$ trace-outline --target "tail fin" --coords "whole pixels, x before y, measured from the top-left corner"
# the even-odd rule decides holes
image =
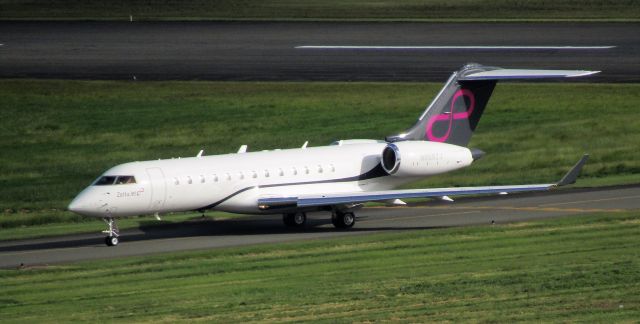
[[[533,70],[505,69],[480,65],[471,63],[464,66],[459,70],[453,73],[443,88],[422,114],[414,126],[401,134],[387,137],[387,141],[392,142],[404,140],[422,140],[448,143],[466,147],[473,133],[476,128],[496,84],[498,80],[509,79],[520,79],[562,77],[573,77],[584,76],[597,73],[600,71],[548,70]]]

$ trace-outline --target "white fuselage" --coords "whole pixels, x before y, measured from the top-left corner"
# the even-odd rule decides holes
[[[229,154],[127,163],[111,168],[101,176],[133,176],[136,183],[99,185],[95,183],[83,190],[69,206],[70,210],[89,216],[110,218],[114,217],[183,211],[212,209],[238,213],[279,213],[283,212],[261,210],[258,206],[258,198],[298,196],[309,194],[361,192],[390,189],[427,176],[446,172],[468,166],[472,161],[471,153],[467,148],[435,142],[416,142],[403,153],[403,164],[421,172],[401,173],[392,176],[381,167],[381,153],[388,144],[380,141],[366,140],[343,141],[340,145]]]

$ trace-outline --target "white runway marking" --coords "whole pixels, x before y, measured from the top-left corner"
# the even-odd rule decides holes
[[[371,50],[399,49],[403,50],[407,49],[426,50],[505,50],[598,50],[615,48],[617,46],[361,46],[339,45],[304,45],[302,46],[296,46],[295,49],[344,49]]]
[[[359,223],[368,222],[375,222],[394,221],[401,220],[414,219],[430,217],[444,216],[453,215],[459,215],[475,213],[479,213],[481,211],[468,211],[464,212],[458,212],[444,213],[425,215],[410,216],[404,217],[396,217],[384,219],[366,219],[358,222],[361,222]]]
[[[598,199],[583,200],[577,201],[563,202],[557,203],[553,203],[538,205],[541,206],[554,206],[561,205],[576,204],[583,203],[596,202],[609,201],[618,200],[635,199],[640,198],[640,195],[635,195],[633,196],[629,196],[617,197]]]

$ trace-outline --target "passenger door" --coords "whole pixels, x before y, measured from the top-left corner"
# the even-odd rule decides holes
[[[151,195],[150,205],[149,206],[151,210],[156,211],[161,211],[164,206],[166,198],[166,183],[165,179],[164,174],[161,168],[150,168],[146,169],[149,179]]]

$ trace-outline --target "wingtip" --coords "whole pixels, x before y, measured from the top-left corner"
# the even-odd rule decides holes
[[[557,186],[564,186],[572,184],[576,182],[577,178],[586,162],[588,161],[589,155],[590,154],[584,154],[581,158],[565,175],[556,185]]]
[[[602,72],[600,71],[579,71],[582,73],[578,73],[573,75],[569,75],[568,77],[582,77],[594,75]]]

